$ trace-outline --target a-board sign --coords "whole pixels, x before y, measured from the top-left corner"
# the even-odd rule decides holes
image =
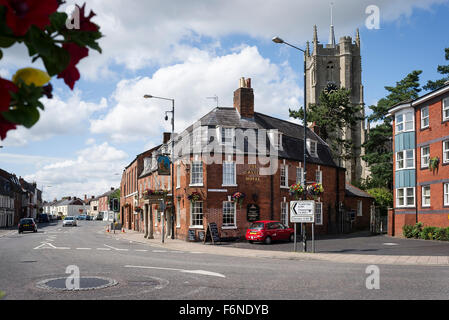
[[[315,209],[315,201],[311,200],[305,200],[301,201],[291,201],[290,204],[290,222],[295,223],[313,223],[314,221],[315,213],[314,215]]]
[[[208,223],[207,229],[206,230],[206,234],[204,238],[204,243],[210,240],[211,240],[213,244],[220,241],[220,238],[217,225],[215,224],[217,223]]]
[[[247,220],[248,222],[252,222],[260,220],[260,209],[258,205],[254,204],[248,204],[247,209]]]
[[[188,240],[191,241],[196,241],[196,239],[195,230],[189,229],[188,232]]]
[[[205,236],[205,232],[203,231],[198,231],[198,237],[200,241],[204,241]]]

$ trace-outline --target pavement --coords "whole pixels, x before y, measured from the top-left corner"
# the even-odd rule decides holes
[[[189,242],[177,239],[165,239],[163,244],[159,235],[155,234],[153,239],[145,239],[143,233],[125,229],[125,232],[115,231],[117,233],[107,232],[105,227],[105,233],[117,239],[146,244],[172,250],[177,250],[219,255],[239,257],[280,259],[295,260],[317,260],[341,263],[370,264],[377,265],[404,265],[427,266],[449,266],[449,243],[440,243],[436,241],[422,240],[399,239],[386,236],[369,237],[381,242],[387,240],[387,247],[395,247],[400,242],[412,244],[407,250],[402,250],[410,253],[407,254],[367,254],[362,251],[355,253],[344,253],[345,249],[341,249],[339,253],[323,252],[312,253],[308,252],[295,252],[292,250],[285,250],[292,245],[283,242],[284,250],[273,250],[269,250],[270,247],[276,249],[280,247],[261,245],[252,245],[242,242],[232,243],[224,242],[215,244],[198,242]],[[323,241],[336,242],[340,241],[344,243],[344,239],[352,239],[357,242],[364,243],[366,237],[343,236],[342,239],[332,241],[331,237]],[[435,255],[431,254],[433,247],[437,248],[442,245],[447,255]],[[422,254],[423,250],[418,250],[421,254],[414,254],[415,243],[420,243],[428,254]],[[298,243],[297,251],[302,250],[301,243]]]

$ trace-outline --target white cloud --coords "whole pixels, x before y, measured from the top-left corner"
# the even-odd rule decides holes
[[[218,95],[220,107],[233,107],[233,92],[238,86],[238,81],[241,76],[252,78],[252,84],[255,94],[255,111],[264,113],[288,119],[288,107],[297,106],[303,91],[297,87],[295,74],[287,65],[279,67],[262,57],[256,47],[245,47],[239,52],[219,57],[212,57],[206,52],[200,51],[183,63],[159,69],[152,77],[130,79],[120,81],[111,99],[115,102],[115,106],[103,118],[91,120],[91,132],[98,134],[106,134],[113,140],[119,142],[150,139],[155,144],[161,141],[163,131],[171,131],[170,121],[164,121],[164,112],[171,109],[171,102],[158,99],[143,99],[144,94],[150,94],[156,96],[175,99],[175,131],[180,132],[204,115],[216,106],[215,101],[206,98],[211,96]]]
[[[130,70],[137,70],[150,66],[167,65],[184,60],[198,49],[204,50],[216,48],[216,42],[220,37],[241,34],[247,35],[269,42],[273,36],[278,35],[293,43],[304,45],[307,40],[311,40],[313,24],[318,26],[320,40],[327,42],[330,22],[329,1],[314,1],[312,6],[309,0],[275,0],[259,2],[235,0],[221,1],[205,1],[201,0],[181,1],[140,0],[131,2],[123,0],[91,0],[87,8],[94,10],[98,15],[92,19],[101,26],[101,30],[105,36],[100,42],[104,54],[92,53],[90,57],[81,61],[80,66],[83,76],[90,79],[109,78],[116,76],[111,66],[116,63]],[[389,22],[410,16],[414,8],[429,9],[435,4],[449,2],[446,0],[341,0],[335,1],[334,12],[334,20],[337,36],[354,35],[356,26],[363,27],[368,16],[364,10],[370,5],[377,5],[380,9],[381,23]],[[209,44],[204,44],[204,36],[209,40]],[[68,1],[69,4],[76,1]]]
[[[75,159],[68,159],[56,161],[48,164],[37,170],[37,172],[23,177],[28,181],[37,181],[39,185],[43,184],[52,186],[44,189],[44,199],[60,198],[63,196],[74,196],[83,197],[85,193],[87,196],[98,195],[107,191],[112,187],[119,187],[123,168],[127,165],[128,157],[127,153],[112,146],[107,143],[98,145],[94,144],[82,150],[78,151]]]
[[[84,101],[81,100],[81,92],[76,90],[70,93],[69,99],[65,100],[55,95],[52,99],[42,98],[41,100],[45,107],[44,111],[40,110],[40,119],[30,130],[22,126],[18,126],[16,130],[12,130],[8,132],[7,137],[3,142],[5,146],[23,146],[30,142],[44,140],[56,135],[73,134],[84,132],[88,129],[88,119],[96,112],[107,108],[107,101],[103,97],[98,104]]]

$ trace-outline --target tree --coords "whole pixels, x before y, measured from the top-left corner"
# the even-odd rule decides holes
[[[365,152],[363,159],[369,166],[371,173],[370,177],[362,185],[364,189],[373,188],[387,188],[392,191],[393,185],[393,172],[392,161],[393,157],[392,144],[392,119],[388,114],[389,109],[396,104],[412,99],[416,99],[420,91],[419,77],[422,72],[421,70],[415,70],[407,75],[406,77],[396,83],[395,87],[387,86],[385,88],[389,93],[386,97],[379,100],[377,104],[369,107],[373,112],[368,118],[369,122],[377,122],[377,125],[371,129],[367,135],[366,140],[364,144]]]
[[[432,91],[438,89],[443,86],[446,81],[449,81],[449,65],[439,65],[437,68],[438,73],[439,73],[445,76],[441,79],[434,81],[429,80],[425,86],[424,85],[422,89]],[[449,47],[445,49],[445,58],[448,62],[449,60]]]
[[[79,80],[80,74],[76,66],[80,60],[88,56],[89,48],[102,52],[97,42],[102,36],[98,26],[89,20],[96,15],[91,11],[89,15],[85,15],[85,6],[76,6],[74,13],[70,18],[65,12],[56,11],[64,1],[60,0],[0,0],[0,60],[3,56],[2,50],[10,48],[16,43],[26,45],[31,62],[41,59],[46,71],[30,68],[18,69],[11,80],[0,78],[0,139],[4,140],[8,131],[15,129],[20,125],[30,128],[40,119],[39,109],[44,110],[44,106],[40,99],[45,95],[48,99],[52,99],[52,86],[49,82],[53,76],[60,78],[73,90],[75,82]]]
[[[354,155],[354,146],[351,140],[346,138],[341,134],[345,129],[350,128],[356,124],[358,120],[363,120],[363,117],[360,117],[361,106],[352,104],[350,100],[351,91],[347,89],[330,85],[320,93],[318,104],[309,104],[307,110],[307,122],[313,122],[319,129],[319,136],[329,144],[335,158],[344,160],[351,159]],[[290,117],[297,119],[304,119],[304,109],[301,108],[297,111],[289,109]]]

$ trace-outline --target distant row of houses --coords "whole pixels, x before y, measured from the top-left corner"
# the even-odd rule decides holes
[[[15,175],[4,170],[0,169],[0,227],[10,227],[17,224],[20,219],[26,217],[36,218],[42,207],[42,191],[37,188],[36,182],[29,183],[22,178]]]
[[[96,219],[109,220],[113,220],[115,214],[113,209],[110,205],[110,202],[116,190],[113,186],[110,190],[96,197],[92,195],[89,199],[86,194],[83,200],[76,197],[64,197],[60,200],[55,200],[51,202],[44,202],[43,207],[43,213],[47,214],[54,219],[60,216],[70,216],[89,215]]]

